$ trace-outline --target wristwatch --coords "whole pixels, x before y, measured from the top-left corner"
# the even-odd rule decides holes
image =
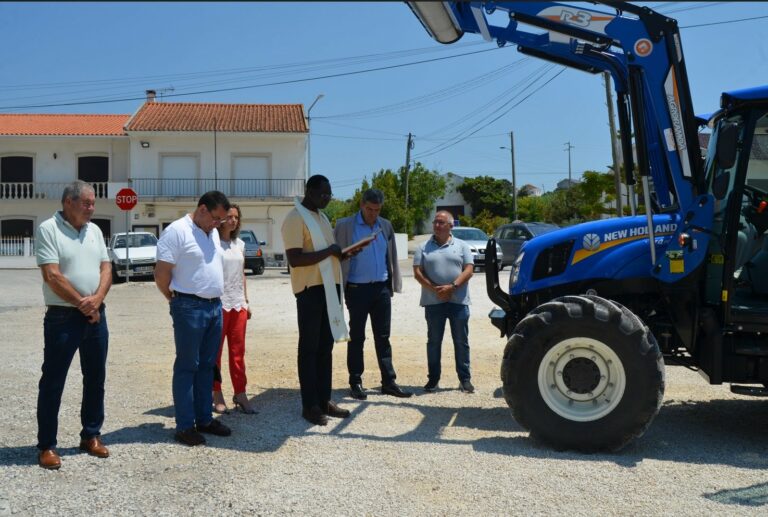
[[[451,284],[450,285],[455,289],[459,288],[458,287],[455,282],[451,282]]]

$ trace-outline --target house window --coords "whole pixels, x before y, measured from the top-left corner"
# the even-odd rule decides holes
[[[82,156],[78,158],[78,179],[90,183],[94,186],[95,193],[97,198],[107,198],[107,183],[109,180],[109,161],[108,157],[102,156]]]
[[[5,219],[0,222],[0,235],[7,237],[32,237],[34,232],[34,222],[30,219]]]
[[[32,186],[33,178],[33,158],[28,156],[5,156],[0,159],[0,199],[28,199],[33,197],[33,190]]]
[[[197,196],[202,194],[198,188],[199,155],[163,155],[161,158],[161,173],[162,177],[159,195],[166,196]],[[210,188],[204,190],[213,190],[213,185],[211,181]]]
[[[107,242],[111,236],[111,219],[96,218],[92,218],[91,222],[97,225],[101,230],[104,237]]]
[[[259,197],[264,196],[269,196],[272,194],[270,177],[270,167],[269,158],[265,156],[257,156],[239,155],[233,157],[233,184],[230,190],[231,194],[235,196],[255,196]]]

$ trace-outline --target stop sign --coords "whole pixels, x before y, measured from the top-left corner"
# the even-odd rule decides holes
[[[116,194],[116,203],[119,208],[124,211],[128,211],[135,207],[138,201],[138,197],[136,193],[133,189],[129,188],[123,188]]]

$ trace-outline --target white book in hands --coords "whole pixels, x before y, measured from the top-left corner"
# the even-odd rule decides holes
[[[382,230],[380,229],[375,231],[369,235],[346,247],[342,249],[342,254],[346,254],[359,248],[362,248],[368,245],[375,240],[377,236]]]

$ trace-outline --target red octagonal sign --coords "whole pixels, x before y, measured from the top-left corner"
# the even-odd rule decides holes
[[[116,204],[121,210],[126,211],[133,209],[136,205],[138,201],[138,197],[136,193],[133,189],[129,188],[123,188],[116,194]]]

